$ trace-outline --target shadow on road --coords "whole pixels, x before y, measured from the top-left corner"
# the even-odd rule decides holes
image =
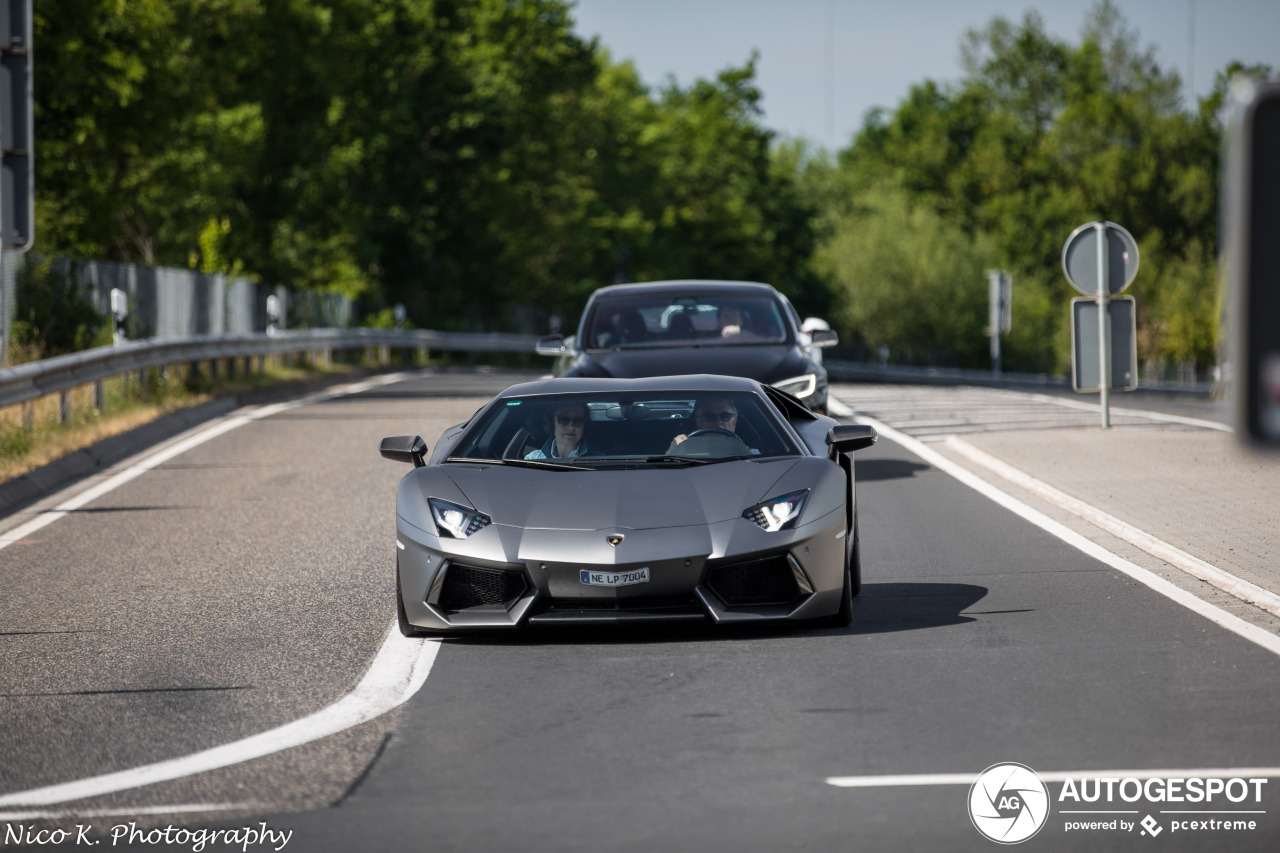
[[[899,459],[863,459],[857,458],[855,462],[855,478],[857,482],[865,482],[909,478],[913,477],[920,471],[927,470],[930,466],[915,462]]]
[[[947,583],[864,583],[861,595],[855,601],[854,622],[846,631],[863,634],[881,633],[941,627],[976,621],[972,616],[962,615],[964,611],[985,597],[988,591],[986,587],[969,584]]]
[[[961,614],[988,594],[988,588],[969,584],[939,583],[863,583],[861,595],[854,601],[854,622],[845,628],[787,623],[719,627],[711,622],[674,626],[652,625],[611,625],[564,627],[525,627],[514,631],[491,634],[452,635],[445,637],[445,642],[480,646],[585,645],[641,644],[757,640],[773,637],[813,638],[820,639],[842,634],[861,635],[925,629],[974,622],[975,618]]]

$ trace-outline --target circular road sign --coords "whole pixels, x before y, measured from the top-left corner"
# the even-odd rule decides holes
[[[1078,291],[1087,296],[1096,296],[1098,289],[1098,223],[1086,223],[1073,231],[1064,244],[1062,259],[1063,269],[1068,280]],[[1139,254],[1136,242],[1127,230],[1113,222],[1102,222],[1102,232],[1105,236],[1105,249],[1107,288],[1109,295],[1121,293],[1133,280],[1139,267]]]

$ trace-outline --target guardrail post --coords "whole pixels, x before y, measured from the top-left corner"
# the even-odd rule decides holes
[[[219,374],[218,361],[215,357],[209,360],[210,374],[211,381],[216,382]]]
[[[233,381],[236,377],[236,360],[234,356],[227,359],[227,375],[228,379]]]
[[[64,426],[69,426],[71,421],[71,409],[70,390],[64,390],[59,392],[59,417],[60,423]]]
[[[34,433],[34,401],[27,401],[22,404],[21,409],[21,419],[24,430],[29,434]]]
[[[101,379],[93,382],[93,404],[96,411],[100,413],[103,412],[105,404],[105,396],[104,383]]]

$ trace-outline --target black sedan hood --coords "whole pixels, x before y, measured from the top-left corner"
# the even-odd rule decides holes
[[[581,355],[565,375],[575,376],[629,378],[702,373],[746,377],[769,383],[798,376],[806,372],[806,363],[796,348],[786,345],[763,346],[761,345],[720,345],[638,348],[587,352]]]

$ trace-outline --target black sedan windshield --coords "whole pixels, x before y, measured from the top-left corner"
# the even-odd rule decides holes
[[[680,345],[783,344],[788,339],[780,305],[774,300],[764,296],[724,294],[693,294],[689,295],[647,296],[636,295],[600,300],[594,310],[585,344],[587,349],[604,349]]]
[[[704,392],[690,393],[654,392],[624,396],[595,394],[538,395],[500,400],[466,430],[447,462],[480,461],[506,463],[558,470],[631,467],[668,467],[801,454],[770,402],[753,394]]]

